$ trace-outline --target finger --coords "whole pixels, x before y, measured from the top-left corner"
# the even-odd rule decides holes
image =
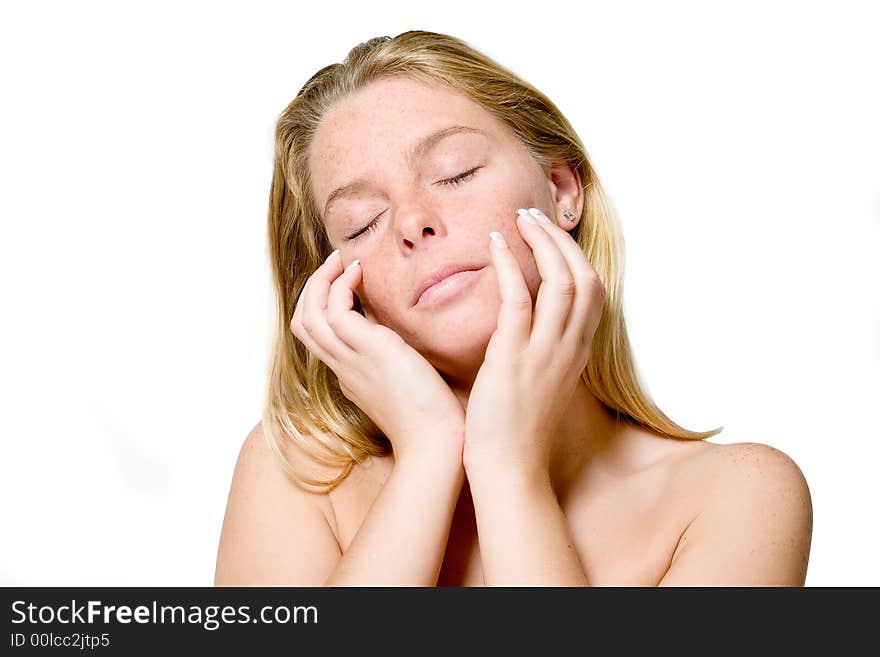
[[[302,302],[303,298],[303,294],[308,284],[308,280],[306,280],[297,298],[294,311],[290,323],[290,329],[298,338],[298,327],[301,327]]]
[[[566,261],[573,276],[576,286],[575,298],[563,334],[563,340],[568,340],[571,334],[581,335],[586,331],[592,335],[598,325],[605,296],[605,290],[600,278],[580,246],[569,233],[553,221],[539,224],[555,242]],[[529,209],[533,214],[547,216],[534,208]]]
[[[510,250],[501,233],[494,231],[490,233],[490,252],[499,286],[501,301],[496,331],[493,338],[494,343],[500,343],[502,350],[518,349],[528,344],[532,317],[532,304],[531,295],[516,258]]]
[[[563,334],[575,295],[576,289],[574,278],[566,260],[553,238],[541,227],[536,216],[526,210],[519,211],[518,225],[524,239],[532,249],[542,280],[536,299],[531,340],[541,342],[546,345],[557,343]],[[539,215],[542,221],[548,220],[543,215]]]
[[[354,290],[362,282],[363,274],[358,258],[349,264],[342,273],[330,286],[327,304],[326,315],[328,324],[336,335],[350,348],[362,353],[366,347],[365,342],[369,341],[376,323],[369,320],[354,310]]]
[[[300,321],[305,331],[324,352],[330,354],[335,359],[339,359],[349,355],[350,347],[338,337],[328,324],[326,315],[330,285],[344,272],[341,258],[338,251],[334,251],[316,271],[310,277],[301,296],[301,302],[303,306]]]
[[[295,309],[290,324],[290,329],[293,334],[305,347],[309,352],[331,367],[335,372],[335,359],[317,343],[308,333],[302,325],[302,318],[304,302],[304,292],[308,284],[308,279],[300,292]]]

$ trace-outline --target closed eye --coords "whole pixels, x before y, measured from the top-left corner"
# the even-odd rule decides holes
[[[452,178],[440,181],[439,182],[440,185],[454,186],[459,184],[465,180],[471,177],[480,167],[475,167]]]
[[[439,181],[437,184],[454,187],[460,184],[474,175],[480,166],[471,169],[451,178]],[[345,238],[347,241],[353,240],[365,233],[374,230],[377,224],[379,217],[385,212],[383,211],[365,226],[356,232]]]

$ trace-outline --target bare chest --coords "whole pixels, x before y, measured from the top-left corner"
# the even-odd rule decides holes
[[[567,521],[567,527],[587,578],[592,586],[656,586],[667,570],[682,534],[693,516],[688,504],[675,504],[656,495],[653,500],[643,498],[634,491],[609,491],[591,498],[581,495],[559,500]],[[438,586],[484,586],[477,531],[472,508],[461,504],[451,529]]]
[[[575,486],[558,498],[572,539],[588,580],[592,586],[655,586],[668,568],[681,535],[695,514],[697,496],[693,490],[683,496],[679,487],[670,484],[668,474],[656,470],[623,480],[594,481]],[[471,492],[465,487],[456,507],[437,584],[441,586],[485,586]],[[351,495],[335,509],[341,549],[346,551],[380,489],[383,476],[374,477],[359,482],[357,495]]]

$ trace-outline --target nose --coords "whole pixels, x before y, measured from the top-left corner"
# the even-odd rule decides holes
[[[443,234],[444,230],[438,217],[429,209],[423,205],[419,204],[406,209],[400,209],[398,216],[397,229],[405,247],[410,250],[418,248],[427,242]]]
[[[414,238],[404,236],[404,241],[409,248],[414,248],[418,242],[422,242],[429,238],[429,236],[435,236],[436,232],[433,227],[429,225],[424,225],[421,230],[417,233],[418,237]]]

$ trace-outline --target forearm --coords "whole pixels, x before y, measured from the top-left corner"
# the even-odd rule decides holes
[[[511,474],[473,475],[469,472],[468,477],[473,499],[485,582],[487,586],[590,586],[574,546],[567,524],[548,477]]]
[[[452,518],[464,479],[463,467],[450,459],[424,459],[417,463],[396,463],[352,542],[324,586],[435,586],[443,560]]]

